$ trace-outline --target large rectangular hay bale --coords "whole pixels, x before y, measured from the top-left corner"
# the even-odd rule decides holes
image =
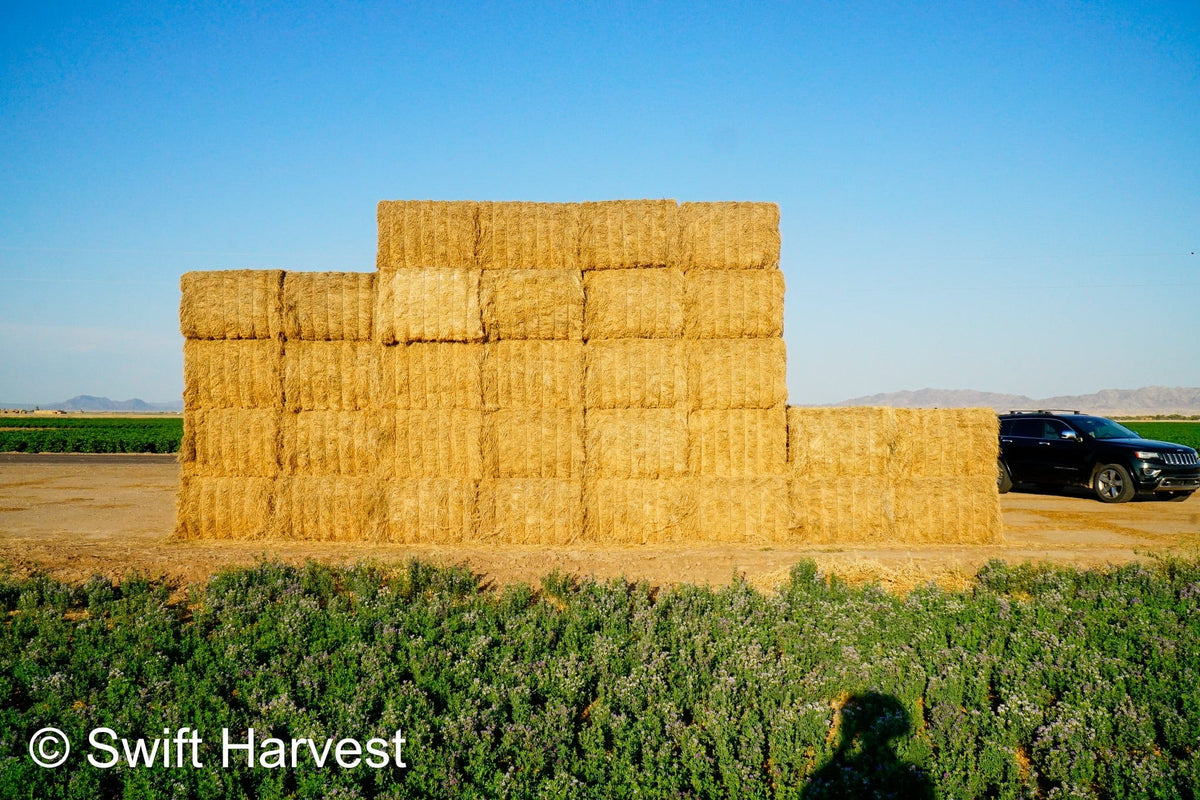
[[[584,270],[650,267],[663,267],[671,264],[675,244],[678,238],[677,205],[674,200],[622,200],[620,201],[586,202],[581,205],[582,232],[581,261]]]
[[[778,267],[780,254],[779,207],[773,203],[729,202],[682,203],[678,210],[679,225],[681,232],[677,260],[686,269],[770,269]]]
[[[585,484],[585,539],[589,544],[618,545],[693,543],[697,536],[697,494],[695,481],[688,479],[634,479],[594,478]]]
[[[284,277],[282,295],[283,328],[285,337],[290,340],[335,341],[366,341],[372,338],[372,323],[375,300],[375,273],[337,272],[288,272]]]
[[[516,340],[488,343],[483,366],[483,387],[484,407],[490,409],[581,409],[583,405],[584,346],[582,342],[555,340]]]
[[[884,543],[898,542],[896,531],[896,496],[893,476],[876,475],[839,477],[835,480],[828,480],[815,475],[803,478],[798,475],[791,480],[790,501],[796,527],[795,534],[796,541],[803,544]]]
[[[687,350],[684,342],[677,340],[626,339],[592,341],[586,345],[585,402],[588,409],[603,408],[670,408],[686,404],[688,396],[687,383]]]
[[[784,278],[780,270],[721,270],[705,269],[685,273],[684,336],[690,339],[779,338],[783,336],[784,296]]]
[[[481,295],[483,327],[488,340],[560,339],[565,340],[579,340],[583,339],[584,291],[582,275],[579,271],[540,269],[498,269],[484,271],[482,276]]]
[[[785,345],[781,339],[715,339],[687,342],[687,379],[689,404],[692,409],[770,408],[785,404],[787,398]]]
[[[185,340],[184,345],[184,406],[189,409],[210,408],[283,408],[283,344],[277,340]]]
[[[240,476],[230,477],[198,477],[185,475],[181,481],[177,502],[176,536],[185,539],[210,539],[233,540],[262,539],[268,537],[272,516],[274,487],[275,479]]]
[[[684,275],[682,271],[668,268],[589,271],[583,276],[586,296],[584,336],[587,340],[641,338],[681,338],[684,324]]]
[[[483,477],[482,442],[483,412],[458,409],[407,410],[399,409],[388,413],[394,414],[393,476],[400,478],[468,478],[477,479]]]
[[[476,480],[456,478],[395,478],[388,483],[386,537],[388,542],[408,544],[431,544],[454,543],[479,539],[479,521],[477,509],[478,485]]]
[[[273,339],[282,336],[282,287],[285,272],[279,270],[229,270],[188,272],[181,276],[180,328],[184,337],[190,339]]]
[[[275,409],[239,409],[187,409],[184,415],[184,428],[180,451],[181,472],[186,476],[221,476],[273,477],[279,472],[279,429],[281,412]]]
[[[688,419],[689,441],[688,453],[691,474],[708,477],[759,477],[771,475],[785,475],[787,467],[787,437],[786,414],[784,406],[771,409],[729,409],[692,411]]]
[[[789,443],[788,452],[790,470],[796,477],[823,476],[822,481],[832,478],[875,476],[891,476],[895,474],[897,442],[902,430],[897,424],[896,409],[888,407],[861,407],[823,408],[789,407],[787,413]]]
[[[443,343],[413,343],[380,348],[377,352],[380,370],[379,405],[385,408],[416,409],[454,408],[479,410],[483,403],[482,371],[486,349],[483,344]]]
[[[380,271],[428,268],[471,268],[475,267],[478,238],[478,214],[477,203],[466,201],[380,201],[377,210],[378,234],[377,267]]]
[[[385,345],[414,342],[476,342],[484,339],[480,302],[481,271],[472,269],[433,267],[424,267],[378,273],[377,279],[376,302],[374,317],[375,341]]]
[[[483,202],[478,205],[479,228],[478,265],[484,269],[553,269],[580,270],[581,224],[579,203]]]
[[[756,478],[697,478],[697,536],[700,541],[738,543],[779,544],[791,541],[794,525],[789,502],[788,479],[781,477],[760,477]]]
[[[486,413],[482,446],[486,476],[494,478],[582,478],[584,465],[583,410],[529,409],[504,409]]]
[[[359,476],[374,474],[381,464],[390,465],[394,421],[390,414],[368,410],[364,411],[303,411],[283,414],[281,420],[281,471],[286,474],[317,476],[328,475]]]
[[[387,496],[385,483],[376,477],[319,476],[294,475],[280,477],[276,480],[272,533],[275,538],[298,541],[380,542],[386,539]]]
[[[898,430],[893,461],[897,473],[911,477],[945,478],[949,479],[962,476],[995,478],[999,447],[999,419],[992,409],[899,409],[894,409]]]
[[[600,478],[674,478],[688,475],[688,421],[686,412],[681,409],[589,409],[585,417],[588,475]]]
[[[575,543],[583,536],[582,480],[576,479],[533,478],[488,479],[479,483],[480,539],[515,544],[562,545]]]
[[[322,410],[351,411],[362,410],[376,406],[381,391],[379,383],[379,347],[370,341],[298,341],[287,341],[284,347],[284,395],[286,407],[293,411]]]
[[[894,482],[895,506],[895,530],[892,541],[906,543],[969,544],[997,544],[1003,542],[1003,523],[994,473],[987,476],[963,476],[950,479],[936,478],[902,478]]]

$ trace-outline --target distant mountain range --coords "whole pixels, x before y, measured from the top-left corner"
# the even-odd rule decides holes
[[[137,398],[129,400],[115,401],[108,398],[86,395],[80,395],[59,403],[36,406],[45,410],[57,410],[83,412],[132,412],[139,413],[162,412],[180,412],[183,408],[182,400],[172,403],[150,403]],[[0,403],[0,408],[33,409],[33,404],[15,404],[11,405]]]
[[[1072,409],[1104,415],[1200,415],[1200,387],[1161,387],[1153,386],[1130,390],[1112,389],[1085,395],[1060,396],[1036,399],[1021,395],[962,390],[925,389],[872,395],[855,398],[834,404],[838,406],[884,406],[922,408],[990,407],[1001,412],[1017,409]]]

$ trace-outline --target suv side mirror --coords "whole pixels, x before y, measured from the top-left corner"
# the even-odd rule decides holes
[[[1060,438],[1064,440],[1075,441],[1081,441],[1078,433],[1074,430],[1068,428],[1060,432]]]

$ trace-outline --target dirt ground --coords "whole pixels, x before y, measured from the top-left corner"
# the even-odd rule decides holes
[[[1080,491],[1050,495],[1016,492],[1001,497],[1007,542],[992,546],[742,546],[544,547],[365,545],[331,543],[178,541],[172,537],[178,468],[171,457],[121,456],[0,456],[0,564],[22,573],[41,568],[60,578],[82,579],[96,573],[118,578],[131,570],[185,584],[199,581],[224,568],[270,558],[299,563],[309,559],[338,563],[366,560],[401,564],[414,557],[436,563],[465,565],[492,586],[517,581],[537,583],[541,576],[555,569],[602,578],[623,577],[659,584],[684,582],[726,584],[738,573],[760,588],[771,588],[786,578],[792,563],[810,558],[821,568],[852,581],[877,580],[890,589],[901,592],[931,580],[949,588],[965,586],[979,566],[996,557],[1012,562],[1033,560],[1086,566],[1122,563],[1167,552],[1200,556],[1200,494],[1184,502],[1140,501],[1118,505],[1103,505]]]

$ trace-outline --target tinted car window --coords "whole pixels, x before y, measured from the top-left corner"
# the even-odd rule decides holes
[[[1037,419],[1022,419],[1013,421],[1013,430],[1012,435],[1021,437],[1042,438],[1045,428],[1043,420]]]
[[[1044,438],[1051,439],[1060,439],[1063,432],[1069,429],[1069,426],[1060,421],[1054,420],[1045,420],[1045,433]]]

